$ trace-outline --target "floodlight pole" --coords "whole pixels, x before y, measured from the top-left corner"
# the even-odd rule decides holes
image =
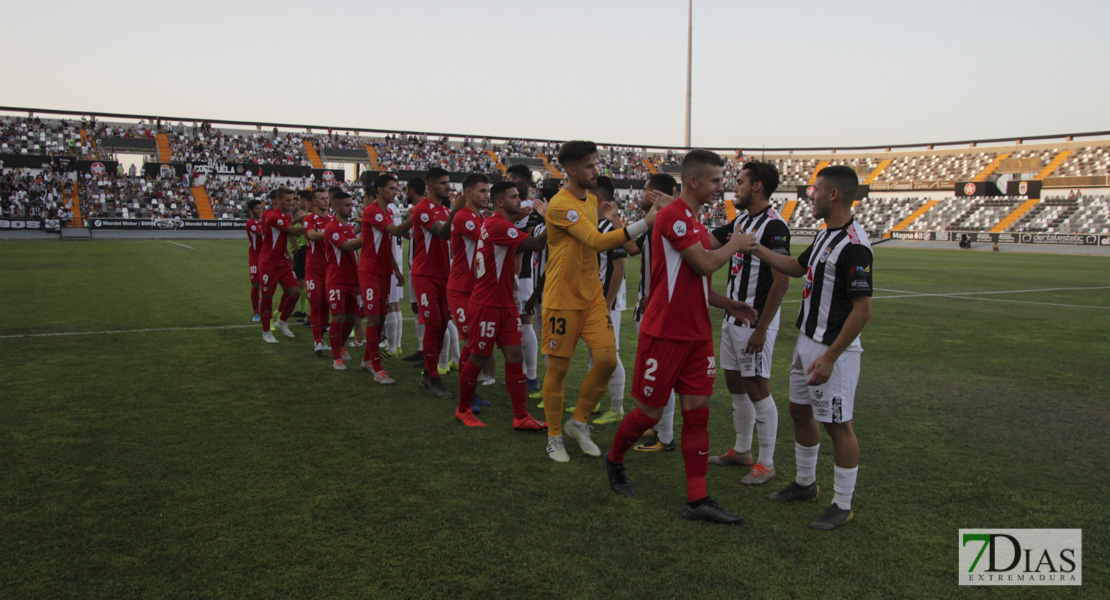
[[[692,63],[692,4],[693,0],[689,0],[688,29],[688,52],[687,71],[686,94],[685,134],[685,147],[689,148],[691,144],[691,87],[692,79],[691,75]]]

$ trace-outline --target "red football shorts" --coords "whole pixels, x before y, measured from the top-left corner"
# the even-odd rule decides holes
[[[503,348],[507,346],[520,346],[522,342],[522,326],[518,311],[515,306],[509,307],[494,307],[470,303],[467,313],[472,329],[472,334],[469,340],[468,348],[472,354],[488,356],[492,353],[495,345]]]
[[[385,316],[387,311],[388,298],[391,282],[391,273],[368,273],[360,272],[359,277],[362,288],[362,316]]]
[[[276,266],[259,264],[259,269],[261,276],[261,291],[263,296],[272,296],[276,291],[279,284],[282,289],[287,289],[299,287],[299,283],[290,265],[286,260],[285,264]]]
[[[456,324],[459,336],[463,340],[468,339],[469,327],[468,310],[470,295],[466,293],[454,290],[447,290],[447,301],[450,313]]]
[[[327,299],[327,290],[325,273],[318,273],[308,272],[306,279],[306,287],[309,303],[314,306],[322,303],[326,303]]]
[[[249,273],[250,281],[252,284],[260,282],[260,276],[258,267],[257,263],[253,263],[249,265]]]
[[[639,336],[632,390],[632,396],[637,400],[651,407],[664,407],[672,389],[679,394],[702,396],[712,396],[716,366],[713,341],[679,341],[656,338],[641,332]]]
[[[344,314],[359,315],[362,309],[361,296],[357,287],[348,285],[341,285],[328,288],[328,298],[330,313],[334,315]]]
[[[412,281],[418,307],[418,322],[422,324],[437,321],[446,321],[450,314],[448,308],[446,296],[446,280],[413,274]]]

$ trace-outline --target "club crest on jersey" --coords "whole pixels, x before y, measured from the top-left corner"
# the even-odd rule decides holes
[[[687,232],[687,228],[685,222],[681,221],[676,221],[673,226],[673,230],[676,235],[680,236],[684,236]]]
[[[576,210],[569,210],[566,215],[568,221],[572,223],[579,222],[580,216]]]
[[[803,299],[809,298],[812,292],[813,284],[813,271],[812,267],[807,267],[807,271],[806,275],[805,284],[803,291]]]
[[[558,341],[554,339],[550,339],[549,344],[551,349],[556,349],[558,345]]]
[[[484,342],[480,342],[479,341],[478,346],[480,350],[484,350],[486,343]]]
[[[644,386],[643,391],[644,389],[644,395],[648,397],[652,396],[655,389],[651,386]]]

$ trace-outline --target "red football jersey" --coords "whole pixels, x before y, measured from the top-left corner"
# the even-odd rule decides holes
[[[288,248],[288,236],[284,231],[293,225],[291,214],[281,212],[274,208],[264,211],[262,218],[262,244],[259,259],[259,264],[270,265],[279,265],[283,261],[289,261]]]
[[[711,248],[708,230],[700,224],[695,214],[679,199],[659,211],[652,232],[651,287],[640,330],[656,338],[691,341],[712,340],[712,333],[708,313],[708,300],[712,277],[699,275],[680,257],[680,252],[699,242],[707,250]]]
[[[363,244],[359,261],[359,271],[369,274],[389,274],[393,272],[391,265],[393,236],[385,231],[385,226],[393,224],[393,216],[387,211],[382,209],[375,201],[367,205],[363,212],[362,219],[362,226]]]
[[[333,219],[325,228],[325,238],[328,243],[327,250],[327,260],[326,285],[330,288],[343,286],[359,288],[357,256],[355,251],[344,251],[339,247],[343,242],[357,238],[353,224],[342,224]]]
[[[515,277],[515,249],[529,236],[496,213],[484,221],[477,244],[474,271],[475,283],[471,297],[471,304],[499,307],[515,307],[514,293]]]
[[[449,276],[450,266],[448,251],[448,241],[440,239],[431,233],[427,228],[437,221],[448,221],[450,217],[450,210],[425,198],[414,207],[412,215],[412,239],[410,243],[415,247],[413,261],[412,274],[446,280]]]
[[[326,256],[328,245],[326,239],[317,240],[307,239],[308,247],[306,258],[306,273],[325,274],[327,266],[327,260]],[[333,220],[332,216],[327,214],[319,216],[314,213],[305,217],[303,221],[306,231],[316,231],[323,232],[327,224]]]
[[[249,246],[248,251],[249,265],[253,266],[257,265],[261,248],[261,238],[262,224],[252,218],[247,221],[245,228],[248,238]]]
[[[450,246],[452,255],[450,276],[447,285],[448,290],[470,294],[474,286],[475,279],[473,269],[475,253],[479,238],[483,218],[468,208],[464,207],[455,216],[452,222]]]

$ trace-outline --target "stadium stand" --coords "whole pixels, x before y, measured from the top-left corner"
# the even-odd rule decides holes
[[[48,168],[53,157],[111,160],[118,154],[145,155],[150,161],[209,162],[310,166],[334,169],[354,163],[373,171],[420,171],[436,165],[457,173],[476,171],[493,173],[515,164],[525,164],[538,176],[563,177],[552,157],[557,154],[559,142],[414,134],[375,134],[327,129],[293,131],[267,126],[217,126],[204,121],[174,123],[153,118],[138,118],[133,122],[104,122],[90,117],[58,118],[0,116],[0,154],[23,156],[20,167],[41,156],[46,169],[10,169],[4,173],[1,155],[0,213],[6,215],[57,214],[76,204],[82,208],[76,216],[243,218],[245,200],[261,196],[280,183],[300,188],[311,184],[307,180],[212,176],[206,180],[128,179],[122,172],[81,178],[76,199]],[[804,154],[779,150],[772,154],[724,151],[728,189],[745,161],[757,158],[774,164],[780,171],[779,211],[791,212],[792,227],[816,227],[809,201],[794,202],[795,187],[809,185],[823,165],[850,165],[872,190],[856,207],[857,220],[877,236],[902,227],[911,231],[1106,232],[1108,201],[1096,189],[1110,185],[1110,141],[1075,143],[1077,142],[1000,146],[861,152]],[[684,150],[601,144],[599,158],[602,173],[626,182],[636,182],[658,171],[677,174]],[[1042,202],[1018,197],[956,198],[935,193],[952,191],[955,182],[997,180],[1000,187],[1012,180],[1041,180],[1047,189],[1066,186],[1076,190],[1066,198],[1048,193]],[[633,218],[638,212],[639,190],[620,190],[617,200],[623,216]],[[725,200],[709,207],[703,217],[707,225],[726,221],[735,212]],[[904,194],[910,189],[933,191],[931,195]],[[361,196],[361,188],[354,182],[344,186]]]

